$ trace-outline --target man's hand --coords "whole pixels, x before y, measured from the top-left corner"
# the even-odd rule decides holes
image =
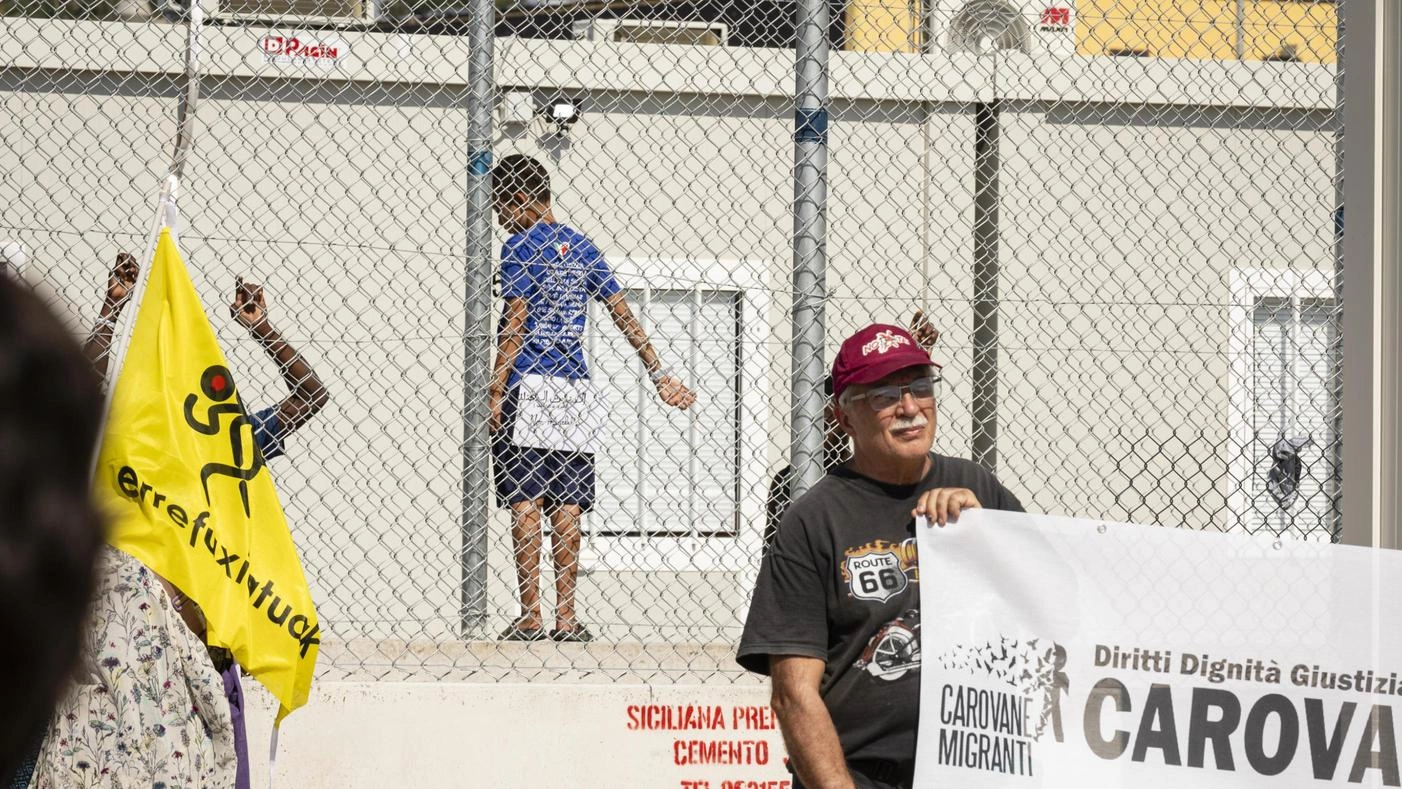
[[[231,315],[242,325],[251,331],[255,331],[267,327],[267,315],[265,298],[262,287],[255,283],[245,283],[242,278],[238,277],[233,301],[230,306]]]
[[[99,376],[106,376],[116,326],[119,316],[135,288],[140,272],[140,267],[135,257],[126,252],[119,252],[109,276],[96,323],[84,344],[84,350]]]
[[[981,507],[980,503],[972,491],[966,488],[937,488],[926,492],[919,499],[912,513],[914,517],[926,516],[931,523],[942,527],[948,523],[956,521],[962,511]]]
[[[139,264],[134,256],[126,252],[119,252],[116,257],[116,262],[109,275],[104,301],[104,306],[112,312],[120,312],[134,289],[140,272]]]
[[[940,332],[934,328],[922,310],[917,310],[911,319],[910,330],[913,337],[916,341],[927,353],[931,351],[940,337]]]
[[[690,390],[678,379],[669,375],[660,378],[656,383],[658,394],[664,403],[670,406],[685,410],[696,402],[696,395]]]

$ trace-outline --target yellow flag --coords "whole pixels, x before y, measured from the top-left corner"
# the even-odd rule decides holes
[[[112,519],[111,544],[145,563],[195,601],[207,616],[209,643],[230,649],[242,667],[264,684],[280,702],[278,721],[307,701],[318,651],[320,629],[307,583],[269,472],[254,439],[248,415],[169,229],[162,229],[123,366],[116,381],[95,474],[96,496]]]

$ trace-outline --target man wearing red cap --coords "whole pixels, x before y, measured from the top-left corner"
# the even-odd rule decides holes
[[[780,525],[773,549],[764,559],[737,657],[745,669],[772,676],[772,698],[796,776],[795,786],[810,789],[891,789],[912,786],[920,675],[918,573],[914,517],[922,514],[941,526],[976,506],[1022,512],[1021,504],[991,473],[970,461],[933,454],[939,367],[903,327],[877,324],[862,329],[843,343],[831,370],[837,421],[853,441],[853,459],[831,472],[789,508]]]
[[[763,545],[766,551],[771,548],[779,525],[785,512],[794,499],[793,494],[794,470],[791,465],[785,465],[771,480],[766,507],[766,522]],[[825,472],[831,471],[850,459],[847,436],[836,422],[835,404],[831,402],[833,395],[833,379],[830,374],[824,381],[824,390],[829,402],[824,410],[824,436],[823,455]],[[925,351],[931,352],[941,333],[930,323],[923,310],[917,309],[911,320],[910,334]]]

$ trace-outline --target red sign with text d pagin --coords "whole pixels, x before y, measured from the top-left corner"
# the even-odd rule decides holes
[[[306,34],[285,35],[267,35],[262,37],[258,43],[265,63],[284,65],[291,64],[313,64],[328,68],[343,60],[348,52],[348,46],[341,40],[318,40]]]

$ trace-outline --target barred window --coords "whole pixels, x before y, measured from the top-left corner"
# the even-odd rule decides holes
[[[773,374],[766,322],[771,295],[748,262],[610,259],[630,306],[650,335],[663,365],[697,393],[697,403],[684,412],[663,405],[629,341],[613,326],[603,305],[593,303],[585,343],[591,377],[609,404],[605,435],[596,455],[597,491],[595,509],[585,515],[585,543],[580,563],[585,571],[753,571],[761,552],[771,444],[766,428],[776,411],[766,382]]]
[[[663,406],[634,349],[601,308],[591,323],[589,342],[591,376],[610,406],[605,442],[596,456],[599,495],[597,509],[590,519],[589,532],[595,536],[655,537],[660,536],[735,535],[738,528],[739,437],[740,299],[736,290],[674,289],[644,287],[623,293],[663,354],[664,366],[676,371],[698,394],[698,402],[685,412]]]
[[[1327,273],[1255,270],[1238,276],[1234,286],[1234,362],[1232,383],[1234,448],[1238,458],[1232,474],[1234,520],[1248,531],[1327,539],[1333,525],[1328,522],[1336,492],[1334,451],[1336,440],[1334,381],[1338,371],[1336,303]],[[1288,466],[1274,454],[1297,451],[1298,484]]]

